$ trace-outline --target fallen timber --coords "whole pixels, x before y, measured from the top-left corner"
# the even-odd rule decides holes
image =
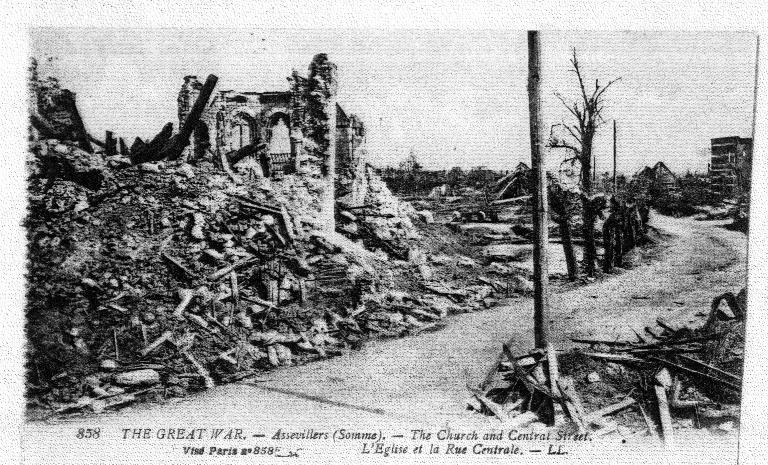
[[[637,340],[630,341],[593,338],[572,338],[573,342],[590,345],[590,350],[559,351],[548,345],[546,350],[537,348],[526,355],[515,355],[507,344],[502,347],[503,357],[486,376],[475,398],[485,400],[470,408],[502,417],[506,425],[540,423],[552,427],[561,427],[565,416],[579,432],[589,432],[597,436],[620,433],[626,440],[643,436],[659,439],[658,430],[666,448],[675,442],[674,418],[695,415],[692,424],[707,427],[739,416],[738,404],[730,404],[739,394],[743,377],[728,370],[722,363],[731,363],[730,358],[719,356],[718,362],[712,362],[711,347],[720,347],[721,341],[744,321],[719,312],[715,318],[726,323],[715,328],[712,323],[693,329],[672,325],[660,317],[656,323],[662,331],[646,327],[645,332],[654,335],[655,341],[649,344],[632,329]],[[604,386],[596,390],[586,389],[594,383],[605,383],[624,390],[624,395],[616,401],[617,393],[607,398],[595,397],[595,392],[603,392]],[[636,375],[639,381],[631,389],[623,383]],[[720,311],[713,306],[712,313]],[[651,417],[646,411],[656,413]],[[524,368],[521,359],[527,361]]]

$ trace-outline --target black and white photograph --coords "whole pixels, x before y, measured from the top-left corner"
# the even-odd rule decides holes
[[[761,36],[748,30],[730,31],[504,29],[137,28],[111,27],[34,27],[28,30],[25,160],[23,419],[21,443],[24,463],[560,463],[737,463],[741,426],[746,334],[755,301],[748,299],[747,252],[755,206],[751,190],[755,133]],[[761,344],[749,342],[749,357],[761,357]]]

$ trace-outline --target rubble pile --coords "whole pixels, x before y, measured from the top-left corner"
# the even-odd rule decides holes
[[[674,442],[674,428],[707,427],[717,431],[730,431],[738,421],[743,359],[746,297],[743,289],[737,298],[729,292],[715,299],[706,322],[698,328],[674,327],[659,317],[656,328],[646,327],[643,335],[637,334],[637,341],[621,341],[577,339],[572,341],[590,345],[588,350],[557,351],[551,345],[517,357],[506,344],[499,362],[478,387],[468,386],[473,395],[468,408],[496,417],[509,427],[551,427],[599,436],[618,434],[624,441],[647,436],[662,438],[666,445]],[[720,308],[723,301],[727,302],[728,308]]]
[[[247,377],[260,371],[335,355],[358,347],[371,336],[397,337],[439,327],[446,315],[487,308],[520,289],[510,284],[517,271],[498,262],[491,268],[479,264],[480,250],[435,221],[430,211],[419,211],[397,199],[352,146],[341,161],[352,159],[333,193],[332,158],[314,150],[333,139],[328,123],[336,107],[330,94],[317,101],[311,81],[301,81],[292,128],[296,159],[277,166],[259,135],[253,143],[228,152],[223,145],[214,152],[194,136],[208,110],[218,77],[211,75],[188,96],[182,88],[178,133],[169,121],[155,137],[128,144],[108,130],[104,142],[88,134],[78,113],[74,93],[61,89],[55,79],[39,80],[34,62],[30,70],[29,214],[25,222],[28,236],[27,393],[30,404],[47,412],[94,411],[120,407],[139,399],[168,397]],[[310,70],[334,70],[323,54],[316,56]],[[362,138],[362,124],[345,115],[354,127],[358,145]]]
[[[173,396],[252,375],[258,371],[338,354],[376,335],[397,337],[439,327],[444,316],[489,307],[511,291],[496,270],[477,281],[478,265],[471,257],[430,253],[442,247],[431,240],[428,225],[406,204],[398,201],[375,175],[370,174],[365,209],[340,209],[339,233],[329,233],[317,222],[321,184],[316,178],[286,174],[279,182],[240,170],[236,180],[209,162],[159,161],[132,165],[124,156],[88,153],[67,142],[40,140],[30,143],[30,210],[27,220],[29,251],[28,332],[29,336],[28,387],[33,404],[55,412],[94,411],[123,406],[137,399]]]

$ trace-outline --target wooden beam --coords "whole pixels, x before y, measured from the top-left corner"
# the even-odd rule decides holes
[[[534,278],[534,320],[535,346],[539,348],[546,347],[548,340],[549,319],[548,296],[548,269],[547,250],[548,238],[547,215],[547,182],[545,168],[544,153],[543,118],[541,112],[540,67],[540,40],[538,31],[528,31],[528,87],[531,153],[532,170],[535,174],[535,183],[533,199],[533,221],[534,249],[533,254]]]

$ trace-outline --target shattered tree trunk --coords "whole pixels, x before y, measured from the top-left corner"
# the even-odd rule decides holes
[[[545,348],[548,341],[548,327],[549,323],[548,306],[548,266],[547,251],[548,239],[547,216],[547,184],[544,161],[544,139],[542,133],[543,122],[541,112],[540,75],[540,41],[538,31],[528,31],[528,51],[529,55],[528,70],[528,95],[529,99],[531,154],[532,169],[535,174],[533,216],[534,244],[533,258],[534,274],[534,319],[535,345],[539,348]]]
[[[592,143],[591,138],[584,140],[582,146],[581,178],[583,190],[582,198],[583,216],[583,234],[585,243],[584,252],[584,256],[585,270],[588,276],[593,277],[595,272],[596,250],[594,228],[596,220],[591,200],[592,188],[592,175],[591,168],[592,152],[591,154]]]
[[[570,227],[569,218],[566,216],[559,219],[558,224],[562,240],[563,249],[566,261],[568,277],[569,281],[575,281],[578,276],[577,264],[572,240]]]
[[[606,274],[612,271],[614,258],[613,259],[614,247],[614,229],[613,224],[615,220],[612,212],[603,224],[603,243],[604,247],[603,264],[603,270]]]

